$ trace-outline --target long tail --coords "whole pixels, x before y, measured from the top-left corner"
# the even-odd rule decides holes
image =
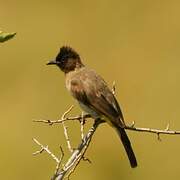
[[[129,139],[124,129],[120,127],[118,127],[117,129],[116,127],[119,136],[121,140],[127,154],[128,158],[130,162],[131,167],[133,168],[137,167],[137,161],[134,153]]]

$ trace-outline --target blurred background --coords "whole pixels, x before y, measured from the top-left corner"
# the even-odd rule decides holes
[[[18,34],[10,41],[0,44],[0,108],[1,121],[0,132],[1,145],[0,152],[0,179],[7,180],[11,179],[42,180],[50,179],[55,169],[55,162],[45,153],[35,157],[31,154],[40,148],[31,140],[35,136],[43,145],[48,145],[51,151],[60,156],[59,145],[63,147],[66,155],[64,161],[68,158],[69,154],[61,125],[49,126],[44,124],[32,123],[33,119],[58,119],[73,103],[75,107],[70,115],[76,115],[82,113],[75,102],[64,87],[64,75],[55,67],[50,67],[45,65],[47,61],[53,59],[62,45],[70,45],[79,52],[85,64],[94,69],[112,86],[112,82],[116,80],[116,96],[121,105],[127,124],[136,121],[136,127],[147,127],[164,129],[169,122],[171,129],[180,130],[180,53],[179,49],[180,45],[180,1],[176,0],[169,1],[113,0],[85,1],[81,0],[73,1],[57,0],[45,1],[1,0],[0,12],[1,30],[8,32],[14,31]],[[85,162],[81,163],[71,178],[75,180],[81,179],[92,180],[126,179],[131,180],[144,179],[148,180],[157,179],[180,179],[179,165],[180,157],[180,136],[161,136],[162,142],[158,142],[156,135],[128,131],[139,165],[137,169],[131,169],[123,148],[114,130],[104,123],[96,133],[86,155],[91,160],[92,164]],[[69,122],[68,126],[69,134],[73,147],[76,147],[80,140],[80,127],[78,122]],[[86,131],[91,125],[90,121],[86,126]]]

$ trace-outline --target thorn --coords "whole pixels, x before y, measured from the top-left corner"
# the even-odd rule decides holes
[[[130,126],[133,128],[135,126],[135,122],[134,120]]]
[[[71,105],[69,109],[66,111],[64,113],[61,118],[61,119],[65,119],[67,115],[74,107],[74,105]]]
[[[47,120],[47,122],[50,126],[54,124],[50,121],[52,120]]]
[[[44,148],[41,148],[41,149],[33,153],[34,157],[35,156],[44,152]]]
[[[62,146],[59,147],[62,154],[63,156],[64,154],[64,152]]]
[[[158,139],[159,141],[163,141],[162,140],[160,136],[160,133],[157,133]]]
[[[170,124],[168,123],[165,129],[165,131],[169,131]]]
[[[83,158],[82,156],[83,161],[87,161],[88,163],[92,164],[92,161],[90,159],[83,156]]]
[[[113,96],[115,93],[115,89],[116,91],[115,85],[116,85],[115,81],[113,81],[112,90]]]

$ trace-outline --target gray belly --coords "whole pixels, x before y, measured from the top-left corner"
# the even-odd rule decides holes
[[[100,118],[102,116],[100,115],[96,112],[92,110],[92,109],[85,105],[80,102],[79,102],[81,109],[92,116],[94,119]]]

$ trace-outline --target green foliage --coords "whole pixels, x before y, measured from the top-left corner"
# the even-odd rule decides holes
[[[0,43],[4,42],[14,37],[16,34],[15,32],[11,33],[5,33],[1,31],[0,32]]]

